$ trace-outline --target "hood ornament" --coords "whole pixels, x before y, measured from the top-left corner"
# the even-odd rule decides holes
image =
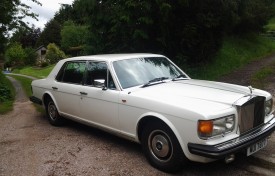
[[[250,94],[252,94],[252,91],[255,89],[251,86],[248,86],[249,90],[250,90]]]

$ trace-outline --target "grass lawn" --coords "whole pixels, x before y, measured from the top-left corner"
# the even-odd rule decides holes
[[[48,75],[51,71],[55,65],[51,65],[49,66],[44,68],[40,68],[28,66],[21,69],[17,69],[13,70],[13,73],[15,73],[27,75],[32,76],[38,78],[44,78],[48,76]]]

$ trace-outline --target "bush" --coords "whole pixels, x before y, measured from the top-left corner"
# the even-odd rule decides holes
[[[5,53],[6,61],[12,64],[13,65],[22,65],[23,61],[24,63],[24,58],[26,58],[26,54],[23,48],[22,49],[22,45],[18,43],[12,43],[8,48]]]
[[[50,64],[46,62],[42,62],[41,65],[41,67],[46,67]]]
[[[0,72],[0,103],[8,101],[13,99],[12,92],[8,86],[8,82],[7,84],[8,81],[5,76],[4,76],[2,72]]]
[[[24,59],[24,64],[27,65],[35,65],[36,61],[38,55],[33,48],[27,47],[29,48],[26,48],[24,49],[26,56]]]
[[[49,60],[50,63],[53,64],[57,62],[62,59],[66,58],[65,53],[57,47],[54,43],[50,43],[47,47],[46,57],[45,55],[46,60]]]

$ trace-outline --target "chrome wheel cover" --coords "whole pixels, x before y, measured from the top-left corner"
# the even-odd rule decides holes
[[[154,158],[161,162],[168,162],[171,158],[173,153],[173,149],[170,137],[163,131],[159,130],[155,130],[151,132],[148,139],[148,145],[150,152]]]
[[[50,118],[54,121],[56,120],[58,116],[57,115],[57,110],[55,104],[52,102],[51,101],[48,105],[48,113]]]

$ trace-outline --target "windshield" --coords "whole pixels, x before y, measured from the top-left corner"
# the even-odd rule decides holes
[[[115,61],[113,64],[116,73],[121,85],[123,89],[140,85],[143,85],[156,78],[160,78],[164,77],[170,79],[172,79],[181,75],[184,75],[184,73],[173,65],[170,61],[163,57],[149,57],[147,58],[138,58],[130,59]]]

